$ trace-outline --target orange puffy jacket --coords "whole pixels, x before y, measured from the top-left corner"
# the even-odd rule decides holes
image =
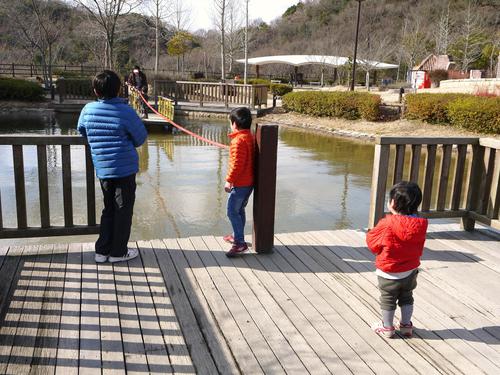
[[[249,129],[243,129],[232,133],[228,136],[231,138],[230,149],[229,169],[226,178],[227,181],[236,187],[242,187],[253,186],[254,180],[254,137]]]
[[[377,268],[385,272],[395,273],[408,271],[417,268],[420,264],[420,257],[422,256],[428,223],[427,219],[419,217],[400,215],[388,215],[380,220],[376,226],[367,233],[366,240],[369,249],[376,255],[376,259],[375,263]]]

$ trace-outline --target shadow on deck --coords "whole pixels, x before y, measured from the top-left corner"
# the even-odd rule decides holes
[[[455,224],[431,224],[415,295],[415,338],[386,340],[371,332],[369,324],[378,319],[378,296],[372,256],[364,245],[364,232],[355,230],[321,231],[276,235],[275,252],[268,255],[249,254],[233,260],[224,256],[225,243],[212,236],[134,242],[140,249],[141,257],[126,264],[95,264],[92,244],[48,245],[4,249],[0,262],[0,373],[25,373],[41,371],[53,373],[90,373],[102,368],[104,373],[228,373],[287,373],[302,374],[375,373],[379,374],[500,373],[500,248],[498,240],[481,230],[471,233],[462,232]]]

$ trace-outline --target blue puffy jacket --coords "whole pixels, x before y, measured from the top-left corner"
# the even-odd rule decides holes
[[[132,108],[121,98],[112,98],[89,103],[82,109],[79,119],[77,128],[82,136],[86,137],[90,146],[93,161],[98,179],[120,178],[128,176],[138,172],[138,155],[135,148],[143,144],[147,137],[147,133],[144,124]]]

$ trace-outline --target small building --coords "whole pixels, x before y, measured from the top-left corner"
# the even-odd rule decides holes
[[[429,72],[439,70],[444,71],[448,71],[450,78],[469,78],[462,73],[455,70],[455,64],[448,55],[440,55],[430,54],[419,64],[414,67],[411,72],[410,79],[413,88],[419,89],[424,88],[431,88],[431,81]],[[455,73],[459,73],[457,77]]]

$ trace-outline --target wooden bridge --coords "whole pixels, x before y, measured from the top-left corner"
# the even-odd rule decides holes
[[[498,233],[483,226],[472,231],[475,220],[494,227],[498,221],[500,168],[497,142],[485,139],[451,139],[381,138],[376,148],[370,223],[374,225],[383,212],[387,184],[407,177],[424,184],[423,214],[430,217],[460,217],[467,231],[463,231],[456,222],[431,222],[416,294],[414,321],[416,329],[415,338],[386,340],[370,331],[370,324],[379,318],[376,281],[372,256],[365,246],[363,230],[318,231],[272,235],[274,214],[254,214],[258,242],[270,234],[274,252],[247,255],[237,259],[227,259],[222,252],[228,247],[219,237],[209,236],[141,241],[129,245],[139,247],[141,257],[125,264],[95,264],[93,244],[43,245],[5,247],[0,253],[0,373],[143,373],[256,374],[260,373],[317,374],[496,374],[500,373],[500,249]],[[96,233],[94,180],[91,166],[86,165],[86,223],[75,223],[73,206],[70,145],[89,151],[82,138],[74,136],[1,136],[0,145],[12,145],[13,155],[17,227],[5,228],[0,219],[0,237],[18,237]],[[62,176],[64,211],[64,225],[55,226],[50,213],[44,147],[62,146]],[[39,213],[26,205],[23,158],[23,145],[37,145],[40,207]],[[268,137],[262,137],[257,133],[259,155],[256,204],[267,207],[274,204],[275,182],[263,177],[272,163],[264,163]],[[41,226],[29,225],[38,214]],[[453,189],[447,189],[451,176]]]

